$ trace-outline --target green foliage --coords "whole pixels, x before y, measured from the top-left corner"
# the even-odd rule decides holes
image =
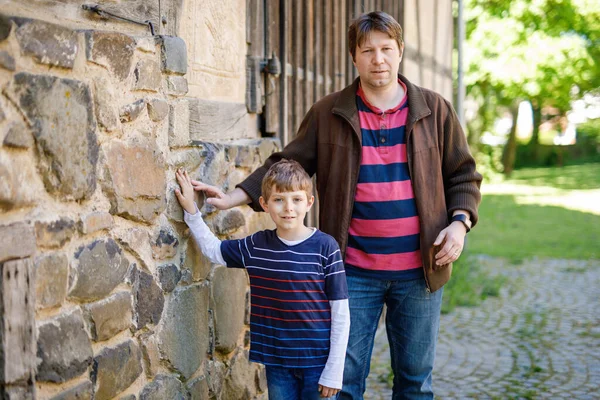
[[[496,182],[502,180],[502,147],[500,146],[481,145],[479,151],[473,153],[476,163],[478,172],[482,174],[485,182]]]
[[[591,120],[577,126],[577,142],[586,147],[590,147],[595,150],[596,153],[600,153],[600,118],[596,118],[598,119]]]

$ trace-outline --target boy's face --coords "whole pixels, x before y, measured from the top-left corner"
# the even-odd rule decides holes
[[[276,225],[279,232],[287,232],[292,233],[300,230],[304,228],[304,218],[306,214],[310,209],[314,201],[314,196],[308,197],[306,192],[302,190],[291,192],[278,192],[274,184],[270,196],[267,201],[261,196],[260,202],[264,210],[269,214]]]

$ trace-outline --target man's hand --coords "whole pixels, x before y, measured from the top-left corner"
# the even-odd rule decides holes
[[[459,221],[455,221],[441,231],[434,242],[434,246],[438,246],[443,242],[445,242],[441,250],[435,255],[436,263],[437,266],[445,265],[457,260],[463,249],[466,232],[466,228],[463,223]]]
[[[176,188],[175,193],[177,198],[180,204],[188,213],[192,214],[196,214],[196,208],[194,202],[194,189],[192,185],[192,181],[189,176],[186,170],[180,168],[176,172],[176,178],[182,190]]]
[[[220,188],[203,183],[195,180],[191,180],[191,183],[195,191],[202,191],[209,197],[205,201],[220,210],[225,210],[244,204],[248,204],[250,200],[249,196],[241,189],[237,188],[229,193],[224,193]]]
[[[336,389],[320,385],[318,387],[320,394],[321,399],[322,398],[326,398],[331,397],[337,394],[340,390],[341,389]]]

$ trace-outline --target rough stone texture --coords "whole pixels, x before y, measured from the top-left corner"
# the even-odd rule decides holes
[[[157,92],[160,88],[162,76],[159,65],[154,60],[143,59],[138,62],[134,71],[135,80],[134,89],[139,90],[147,90]]]
[[[38,257],[35,262],[35,279],[36,309],[40,309],[59,306],[63,304],[67,294],[68,272],[68,260],[65,254],[61,253],[55,253]]]
[[[223,398],[221,395],[226,372],[227,372],[227,367],[221,362],[217,360],[208,360],[207,363],[207,372],[208,376],[207,381],[209,388],[209,393],[211,397],[216,399]]]
[[[190,143],[190,115],[189,104],[187,100],[182,99],[170,105],[169,116],[169,126],[168,143],[171,148],[188,146]]]
[[[140,329],[150,323],[156,325],[160,321],[164,306],[164,297],[160,288],[156,283],[151,275],[143,271],[137,270],[133,274],[133,288],[134,316],[133,320],[135,328]]]
[[[230,269],[226,267],[217,267],[214,271],[212,280],[213,284],[212,290],[213,308],[215,314],[216,342],[216,349],[222,352],[228,353],[235,349],[239,337],[244,326],[245,306],[246,291],[248,286],[246,274],[242,270]]]
[[[86,55],[88,60],[105,67],[121,80],[127,78],[130,72],[135,48],[135,40],[129,36],[121,33],[111,32],[90,31],[86,33]]]
[[[157,260],[162,260],[174,257],[177,253],[177,249],[179,245],[179,241],[175,233],[171,229],[167,228],[162,228],[155,236],[152,241],[152,250],[153,258]]]
[[[169,375],[158,375],[153,381],[146,385],[140,393],[139,400],[162,400],[166,399],[179,400],[188,400],[188,393],[183,385],[176,377]]]
[[[159,371],[160,365],[160,352],[155,336],[150,332],[144,332],[138,336],[140,346],[142,350],[144,366],[144,370],[147,378],[151,379],[156,376]]]
[[[98,77],[94,79],[94,94],[95,112],[98,124],[106,129],[106,131],[111,132],[115,131],[119,126],[119,121],[115,105],[115,97],[112,85],[104,78]]]
[[[26,386],[6,386],[0,385],[0,395],[3,400],[35,400],[35,392],[33,384],[30,384]]]
[[[190,135],[193,140],[218,141],[222,138],[238,138],[247,137],[249,134],[248,112],[245,104],[210,100],[199,98],[190,99]]]
[[[148,114],[150,119],[155,122],[161,121],[168,116],[169,112],[169,105],[165,100],[159,99],[154,98],[147,101]]]
[[[38,20],[29,20],[20,25],[16,31],[16,36],[23,54],[33,56],[36,61],[40,63],[67,68],[73,68],[74,63],[78,48],[77,32],[62,26]]]
[[[146,230],[135,227],[118,227],[112,231],[115,238],[129,251],[134,254],[136,258],[140,261],[142,267],[153,272],[155,265],[152,255],[152,249],[150,243],[150,238],[148,233]]]
[[[16,70],[16,66],[15,59],[6,51],[0,51],[0,67],[10,71],[14,71]]]
[[[90,341],[85,331],[83,318],[79,308],[50,319],[41,321],[38,325],[37,357],[41,360],[38,366],[36,378],[39,381],[64,382],[82,374],[86,371],[92,360],[92,349]]]
[[[76,231],[76,225],[74,221],[67,218],[61,218],[54,221],[39,221],[35,223],[35,227],[37,242],[38,246],[52,248],[62,247],[66,243],[71,240]]]
[[[111,229],[114,225],[114,218],[110,213],[106,212],[98,211],[100,212],[93,212],[89,214],[82,216],[81,219],[80,229],[83,234],[90,234],[102,230]]]
[[[234,232],[245,225],[246,221],[244,215],[240,210],[236,209],[224,211],[218,213],[216,217],[213,221],[213,225],[216,233],[220,235],[226,235],[230,234]]]
[[[182,96],[188,93],[188,82],[186,78],[181,76],[168,76],[166,81],[167,85],[167,93],[171,95],[178,96]]]
[[[209,286],[196,284],[178,288],[171,294],[166,304],[164,315],[158,330],[158,343],[162,358],[188,380],[198,368],[202,360],[206,359],[206,352],[208,348],[208,312]]]
[[[190,380],[187,385],[187,389],[190,396],[190,400],[204,400],[209,398],[209,388],[206,376],[200,376],[200,377]]]
[[[222,392],[222,398],[234,400],[242,400],[252,398],[257,394],[257,390],[255,380],[257,365],[249,362],[247,351],[239,351],[231,361],[230,367],[227,373]]]
[[[0,262],[15,258],[22,258],[31,256],[35,252],[36,246],[36,240],[33,227],[27,223],[23,222],[19,222],[8,225],[0,225]]]
[[[0,42],[5,41],[3,40],[7,39],[10,34],[12,27],[12,22],[7,16],[3,15],[0,14]]]
[[[186,44],[184,40],[178,37],[166,36],[161,36],[156,38],[161,46],[161,65],[163,72],[178,74],[185,74],[187,71],[187,53]]]
[[[122,250],[113,239],[108,238],[94,241],[86,246],[82,246],[75,252],[74,259],[70,273],[69,284],[69,297],[87,301],[99,299],[109,294],[118,284],[122,282],[130,263],[124,255]]]
[[[119,113],[119,117],[121,122],[131,122],[136,120],[141,114],[145,107],[145,99],[140,99],[132,103],[128,104],[122,107]]]
[[[11,123],[9,127],[3,143],[4,146],[16,148],[26,149],[30,148],[34,145],[34,141],[31,133],[28,128],[23,122],[19,120]]]
[[[127,329],[131,325],[132,317],[132,304],[130,292],[119,292],[103,300],[83,306],[90,323],[91,333],[93,341],[100,341],[107,340],[123,330]]]
[[[2,106],[2,104],[0,101],[0,122],[3,122],[5,120],[6,116]]]
[[[14,152],[0,151],[0,212],[17,208],[33,206],[41,200],[40,191],[44,191],[43,185],[39,184],[40,178],[37,170],[35,164],[31,162],[31,158],[28,152]],[[23,182],[30,182],[30,185],[24,185]]]
[[[149,143],[126,143],[115,140],[102,146],[106,161],[105,179],[103,183],[103,188],[111,203],[111,212],[136,221],[151,222],[163,211],[166,205],[165,191],[166,187],[166,175],[163,157],[155,146]]]
[[[181,277],[181,273],[175,264],[167,264],[157,267],[157,277],[161,287],[164,292],[170,292],[174,290]]]
[[[52,193],[59,192],[62,196],[78,200],[90,197],[96,189],[96,167],[98,156],[98,147],[90,92],[87,85],[78,81],[42,75],[35,75],[22,72],[15,75],[5,92],[21,110],[28,120],[35,136],[41,158],[39,166],[47,189]]]
[[[183,269],[181,272],[180,284],[185,285],[189,285],[193,283],[193,277],[190,269]]]
[[[208,258],[203,255],[195,241],[191,237],[187,242],[187,248],[184,262],[183,267],[190,270],[192,272],[193,280],[196,281],[202,280],[207,278],[210,272],[212,264]]]
[[[156,51],[156,41],[154,37],[140,37],[136,38],[136,48],[141,51],[154,54]]]
[[[112,347],[104,347],[94,359],[93,364],[93,374],[96,383],[95,392],[95,399],[99,400],[110,399],[130,386],[142,373],[141,352],[136,343],[132,339]]]
[[[93,386],[91,382],[87,380],[77,385],[62,392],[57,395],[52,397],[50,400],[92,400],[93,396]]]
[[[11,260],[0,264],[0,388],[7,384],[16,384],[20,385],[33,379],[36,361],[35,356],[35,322],[33,281],[34,277],[31,258],[20,260]]]

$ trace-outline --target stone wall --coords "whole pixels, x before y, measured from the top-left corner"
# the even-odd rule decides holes
[[[248,362],[248,285],[246,272],[209,264],[193,243],[174,195],[174,171],[181,166],[201,180],[230,190],[279,146],[278,141],[256,139],[256,132],[249,128],[243,106],[188,96],[188,45],[182,38],[73,27],[20,16],[1,15],[0,28],[0,398],[75,399],[245,399],[265,397],[266,383],[263,369]],[[255,213],[247,207],[219,212],[197,199],[210,227],[222,238],[239,237],[271,225],[267,216]]]

